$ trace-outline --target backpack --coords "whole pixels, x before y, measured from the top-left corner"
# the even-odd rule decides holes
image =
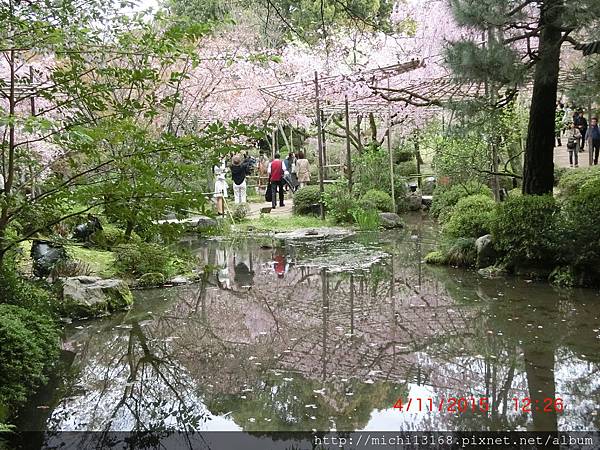
[[[576,148],[576,141],[574,137],[569,137],[567,143],[567,148],[570,150],[572,150]]]

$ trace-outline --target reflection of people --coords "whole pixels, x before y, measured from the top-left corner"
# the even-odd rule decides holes
[[[234,282],[240,287],[248,287],[253,286],[254,282],[253,283],[254,272],[250,270],[250,268],[244,262],[240,262],[235,265],[234,270]]]
[[[281,254],[278,254],[274,256],[274,270],[278,277],[279,278],[283,278],[288,269],[285,256]]]
[[[231,289],[231,285],[229,273],[228,258],[226,250],[217,250],[216,255],[216,264],[219,268],[217,274],[217,278],[221,288],[227,289]]]

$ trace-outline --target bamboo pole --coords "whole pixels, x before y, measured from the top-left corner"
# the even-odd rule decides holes
[[[394,159],[391,142],[391,106],[388,100],[388,110],[387,123],[388,127],[387,134],[387,144],[389,156],[390,170],[391,192],[392,201],[393,207],[393,213],[397,212],[395,190],[394,163]],[[389,77],[387,81],[388,85],[389,90]]]
[[[350,129],[349,108],[348,98],[346,94],[345,99],[345,129],[346,133],[347,171],[348,184],[349,192],[352,192],[352,170],[351,147]]]
[[[319,169],[319,187],[322,198],[324,192],[323,175],[323,144],[322,137],[323,139],[322,130],[321,115],[319,99],[319,91],[318,74],[315,70],[315,101],[316,117],[318,132],[317,131],[318,145]],[[322,201],[320,204],[320,211],[321,219],[325,219],[325,211],[324,206]]]

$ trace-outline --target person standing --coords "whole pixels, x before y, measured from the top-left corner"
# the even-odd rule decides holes
[[[294,193],[297,189],[298,185],[296,173],[296,161],[297,161],[295,153],[291,152],[288,155],[288,156],[284,162],[285,168],[290,174],[286,178],[287,183]]]
[[[576,118],[574,122],[576,127],[578,128],[581,134],[581,139],[580,152],[584,151],[587,133],[588,125],[587,120],[585,119],[583,111],[579,110]]]
[[[556,145],[560,147],[562,144],[561,140],[561,136],[563,129],[563,121],[565,114],[564,106],[561,102],[557,106],[555,113],[555,129]]]
[[[283,186],[284,182],[284,178],[288,173],[283,162],[280,158],[280,154],[276,153],[273,160],[271,162],[268,167],[268,173],[271,186],[272,208],[276,208],[276,194],[279,193],[279,206],[284,207],[284,191]]]
[[[300,188],[306,186],[310,181],[310,168],[309,161],[305,157],[304,152],[299,152],[297,161],[296,162],[296,173]]]
[[[217,213],[220,215],[224,215],[224,198],[228,198],[228,185],[225,176],[227,168],[224,156],[220,162],[213,167],[213,171],[215,175],[215,185],[213,197],[215,198],[217,209]]]
[[[239,155],[235,155],[232,159],[231,174],[232,174],[233,184],[234,202],[237,204],[246,203],[247,199],[247,188],[246,177],[249,173],[249,168],[246,161],[242,162]]]
[[[581,139],[581,135],[579,129],[575,127],[575,125],[571,122],[571,127],[568,133],[567,138],[567,149],[569,153],[569,157],[570,167],[578,167],[578,156],[580,143]]]
[[[598,117],[592,117],[590,126],[585,136],[584,140],[588,143],[590,151],[593,155],[594,161],[594,165],[598,165],[598,159],[600,151],[600,129],[598,125]]]

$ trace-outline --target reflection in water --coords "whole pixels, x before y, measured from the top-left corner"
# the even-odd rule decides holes
[[[216,269],[194,286],[137,292],[135,308],[129,313],[71,328],[63,346],[75,354],[74,375],[46,421],[36,409],[28,426],[53,429],[136,430],[154,429],[203,430],[460,430],[530,429],[535,430],[599,430],[598,409],[600,402],[598,297],[590,291],[558,292],[547,286],[513,280],[487,280],[468,272],[427,267],[420,263],[433,230],[417,227],[406,234],[358,235],[352,238],[287,243],[280,248],[262,248],[252,241],[191,242],[195,252]],[[438,412],[440,402],[446,407],[451,397],[488,397],[489,411]],[[564,412],[545,412],[533,406],[555,396],[564,399]],[[422,410],[401,411],[392,408],[397,399],[422,398]],[[526,397],[532,401],[532,412],[519,409]],[[428,411],[428,397],[435,410]]]

